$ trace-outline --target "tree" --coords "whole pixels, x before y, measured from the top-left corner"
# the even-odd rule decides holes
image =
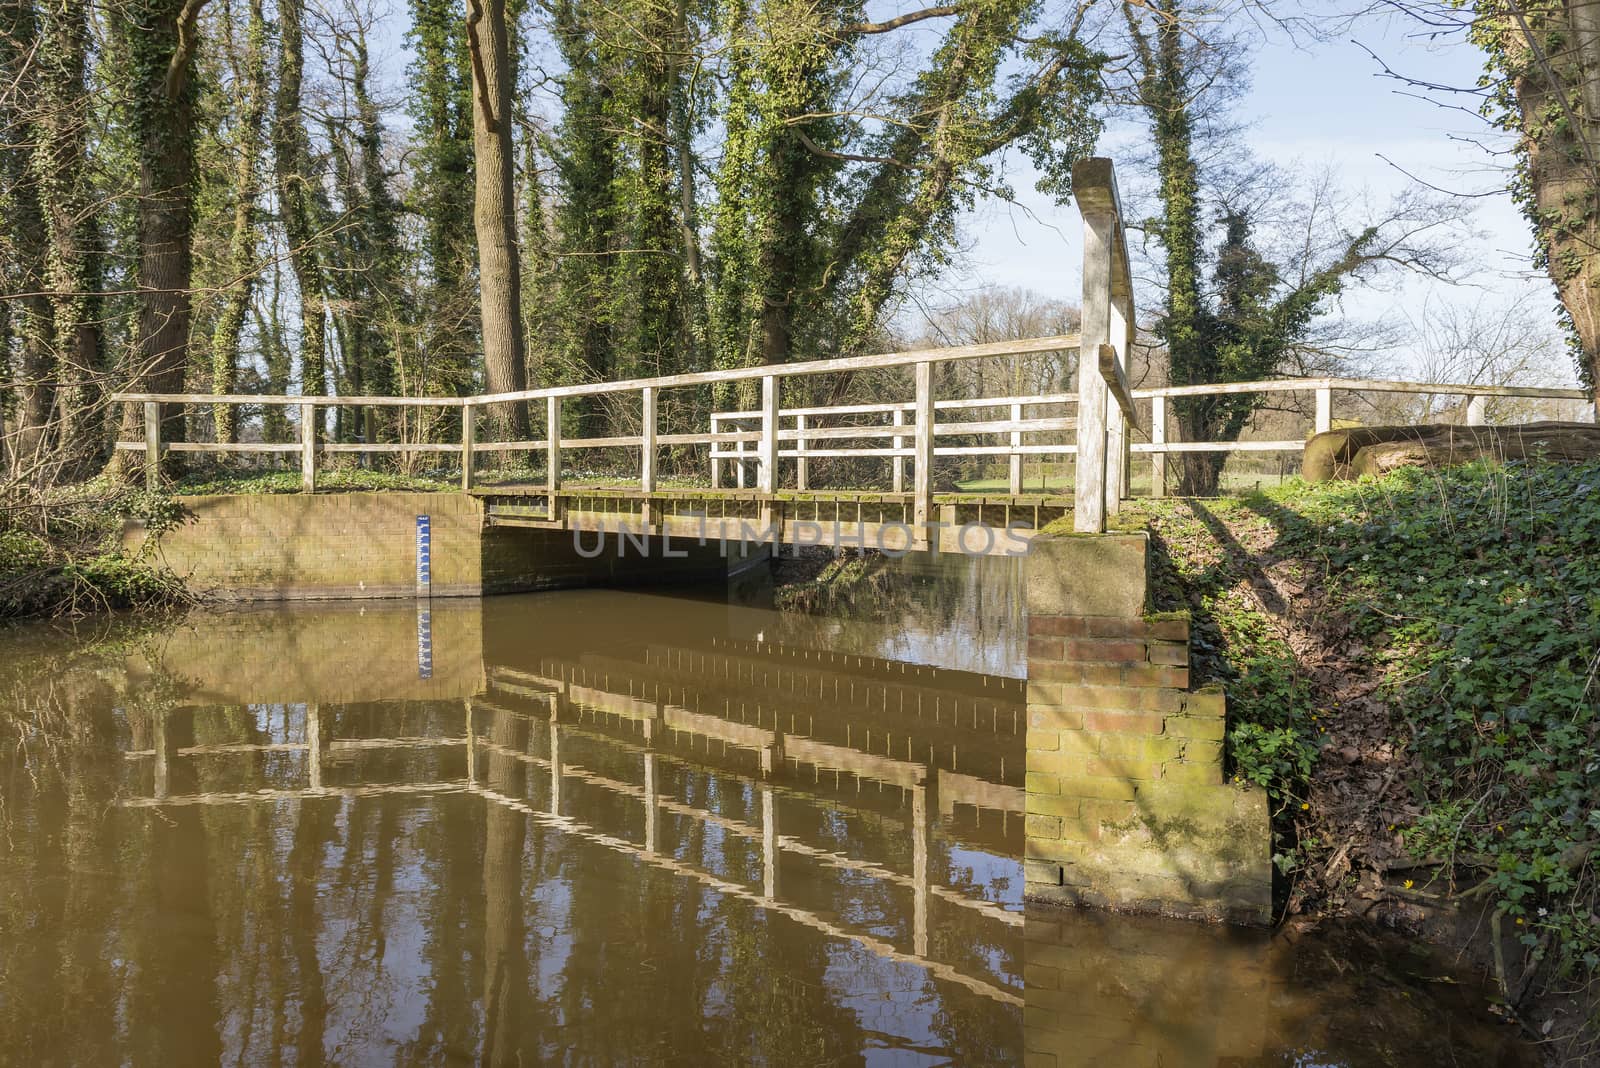
[[[1252,209],[1220,199],[1214,184],[1209,190],[1197,154],[1196,112],[1212,104],[1207,95],[1226,83],[1219,68],[1237,63],[1243,54],[1232,41],[1201,33],[1185,0],[1124,0],[1122,8],[1136,69],[1131,98],[1150,123],[1156,153],[1158,214],[1145,225],[1164,256],[1164,303],[1153,331],[1166,346],[1171,384],[1188,385],[1260,379],[1281,372],[1296,349],[1306,346],[1316,320],[1348,284],[1394,264],[1433,273],[1443,271],[1446,256],[1429,240],[1436,227],[1453,219],[1453,209],[1403,196],[1386,215],[1351,231],[1342,230],[1327,198],[1315,198],[1312,211],[1299,223],[1305,236],[1294,259],[1275,264],[1261,250]],[[1184,441],[1233,440],[1265,400],[1259,393],[1173,398],[1174,414]],[[1194,496],[1214,495],[1226,453],[1184,454],[1179,492]],[[1223,234],[1207,281],[1206,231],[1213,209]],[[1265,183],[1268,193],[1283,196],[1282,184]],[[1254,168],[1251,184],[1262,189],[1261,170]]]
[[[130,109],[140,168],[137,212],[139,301],[135,363],[126,377],[132,391],[183,393],[191,310],[192,235],[195,166],[194,145],[194,110],[196,91],[192,74],[198,41],[197,22],[205,0],[129,0],[117,9],[118,27],[131,61]],[[164,441],[183,441],[186,436],[182,410],[158,407]],[[124,416],[122,437],[138,439],[138,413],[130,405]]]
[[[1572,333],[1575,360],[1581,377],[1600,413],[1600,239],[1600,4],[1567,0],[1475,0],[1470,36],[1489,56],[1488,96],[1484,112],[1502,128],[1517,134],[1517,162],[1511,189],[1533,227],[1540,265],[1547,270],[1559,294],[1564,318]]]
[[[492,393],[515,392],[526,388],[526,356],[521,305],[521,285],[515,200],[511,101],[513,84],[505,0],[468,0],[467,34],[473,71],[473,117],[475,176],[474,219],[479,261],[479,284],[486,387]],[[529,434],[526,404],[516,403],[496,415],[501,440],[525,440]]]
[[[327,301],[314,215],[317,193],[307,130],[302,112],[302,90],[304,66],[304,0],[278,0],[280,52],[279,77],[274,116],[273,145],[279,210],[288,247],[288,259],[299,292],[301,329],[299,348],[302,392],[308,395],[325,395],[328,391],[325,356]]]
[[[236,392],[240,340],[258,269],[260,173],[262,141],[267,95],[267,30],[263,0],[249,0],[243,62],[235,72],[234,105],[237,112],[234,145],[233,195],[234,207],[227,265],[230,285],[213,334],[213,390],[220,395]],[[228,404],[216,404],[213,412],[216,440],[223,443],[237,440],[236,407]]]

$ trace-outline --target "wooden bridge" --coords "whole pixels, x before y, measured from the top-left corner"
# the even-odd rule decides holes
[[[1084,223],[1082,318],[1078,334],[460,397],[119,394],[112,399],[144,407],[144,440],[116,442],[117,449],[143,453],[150,485],[159,485],[162,453],[298,454],[304,491],[316,491],[319,460],[344,454],[459,457],[461,489],[483,496],[490,524],[707,538],[900,548],[959,547],[969,552],[1019,552],[1008,539],[962,535],[964,525],[1035,530],[1070,512],[1078,532],[1100,532],[1128,494],[1134,457],[1150,460],[1153,495],[1166,493],[1168,456],[1197,452],[1296,453],[1306,440],[1177,441],[1167,412],[1172,398],[1261,392],[1314,394],[1313,433],[1332,428],[1337,394],[1404,393],[1466,397],[1468,422],[1481,422],[1490,396],[1582,401],[1582,390],[1322,378],[1134,389],[1128,381],[1128,354],[1135,330],[1135,310],[1124,230],[1111,160],[1091,158],[1075,168],[1074,186]],[[186,405],[264,406],[298,410],[299,442],[163,442],[160,428]],[[400,441],[326,441],[322,432],[327,409],[392,409]],[[975,460],[1006,463],[1007,487],[986,493],[936,493],[940,465]],[[708,388],[760,396],[755,408],[712,412],[705,426],[673,425],[672,412],[706,410],[670,401]],[[595,450],[632,454],[635,473],[623,480],[564,480],[571,454]],[[1024,361],[1045,361],[1043,377],[1075,388],[1029,392],[990,390],[981,369],[998,361],[1014,383]],[[638,433],[568,437],[563,406],[604,407],[614,425],[637,421]],[[543,436],[526,440],[480,440],[480,417],[502,413],[522,405]],[[1071,460],[1072,489],[1026,491],[1026,462]],[[480,485],[477,471],[485,453],[517,458],[533,478],[500,485]],[[664,485],[659,466],[663,449],[693,455],[700,473],[693,486]],[[848,460],[854,486],[818,485],[817,463]],[[874,396],[871,403],[844,403],[851,389]],[[821,391],[827,403],[807,403]]]

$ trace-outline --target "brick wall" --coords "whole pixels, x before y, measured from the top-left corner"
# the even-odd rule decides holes
[[[1143,575],[1120,573],[1146,567],[1140,542],[1124,542],[1112,553],[1085,538],[1035,543],[1027,567],[1049,570],[1048,580],[1030,578],[1026,761],[1026,881],[1030,897],[1200,918],[1263,922],[1270,920],[1270,849],[1265,799],[1260,791],[1222,783],[1225,696],[1218,690],[1189,691],[1187,617],[1143,615]],[[1121,597],[1107,598],[1106,586],[1123,590]],[[1088,614],[1109,608],[1122,614]]]

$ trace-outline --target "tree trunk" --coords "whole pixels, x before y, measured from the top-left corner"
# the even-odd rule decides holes
[[[262,0],[251,0],[243,69],[236,73],[239,86],[236,100],[239,113],[234,165],[235,197],[233,228],[229,250],[229,280],[234,284],[225,301],[213,335],[213,393],[228,394],[236,391],[240,338],[253,291],[259,235],[257,229],[259,186],[257,166],[266,107],[266,26]],[[237,440],[236,405],[216,404],[213,413],[216,441],[229,444]]]
[[[89,42],[89,6],[51,4],[45,9],[39,52],[41,91],[33,133],[32,171],[44,210],[46,253],[45,272],[52,318],[52,351],[58,383],[56,440],[61,460],[73,474],[100,449],[91,410],[98,404],[94,380],[101,367],[99,313],[99,230],[85,159],[92,116],[85,80]]]
[[[486,385],[489,392],[515,392],[526,388],[526,353],[521,310],[521,281],[516,229],[511,103],[512,93],[505,0],[468,0],[467,31],[473,71],[473,121],[475,160],[475,226],[478,248],[481,316]],[[528,436],[529,423],[526,404],[518,402],[492,414],[500,440],[525,440]]]
[[[193,56],[197,44],[196,23],[202,3],[197,0],[137,0],[126,13],[125,31],[131,40],[133,60],[133,113],[140,167],[140,194],[137,210],[140,301],[134,366],[127,377],[132,392],[180,393],[184,391],[191,306],[193,195],[195,174]],[[182,405],[164,405],[159,409],[163,442],[187,439]],[[140,440],[141,415],[136,404],[125,407],[121,437],[126,440]]]
[[[280,0],[278,7],[280,34],[280,72],[274,124],[274,153],[279,202],[289,248],[288,256],[300,295],[301,323],[300,347],[301,392],[308,395],[326,395],[328,387],[325,362],[327,302],[313,224],[309,149],[301,110],[304,0]]]

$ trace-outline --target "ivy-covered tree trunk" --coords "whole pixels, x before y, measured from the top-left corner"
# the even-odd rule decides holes
[[[1477,0],[1472,32],[1474,41],[1488,53],[1496,90],[1485,111],[1504,127],[1517,133],[1519,162],[1511,188],[1533,226],[1539,260],[1554,282],[1572,334],[1578,372],[1600,412],[1600,209],[1600,4],[1555,0]]]
[[[302,89],[304,62],[304,0],[278,0],[280,61],[273,136],[277,191],[290,264],[299,291],[301,328],[299,350],[302,393],[321,396],[328,392],[325,356],[327,299],[313,218],[314,197],[308,136],[302,112]]]
[[[120,25],[131,60],[130,103],[140,168],[138,209],[139,283],[140,296],[134,364],[126,378],[134,392],[183,393],[191,312],[192,239],[195,171],[194,117],[196,91],[192,76],[201,0],[127,0]],[[160,409],[162,439],[169,442],[187,439],[182,407],[167,404]],[[124,415],[122,438],[140,440],[141,413],[130,405]]]
[[[88,172],[87,147],[93,118],[86,86],[90,10],[86,5],[50,4],[43,8],[37,65],[40,73],[36,120],[32,125],[32,179],[38,186],[46,246],[45,278],[50,295],[53,358],[58,386],[55,397],[56,440],[65,469],[75,474],[100,450],[93,415],[97,374],[101,369],[99,309],[100,262],[98,214]]]
[[[521,307],[521,280],[516,228],[512,126],[512,88],[505,0],[468,0],[467,31],[473,70],[473,121],[475,156],[475,228],[478,249],[480,308],[486,386],[490,393],[515,392],[526,388],[526,354]],[[492,417],[499,440],[524,440],[530,435],[526,404],[497,405]]]
[[[213,391],[218,394],[230,394],[237,390],[240,339],[253,292],[260,234],[258,224],[260,188],[259,171],[266,106],[266,24],[263,0],[250,0],[243,63],[235,75],[237,82],[234,103],[238,110],[233,164],[234,194],[233,228],[228,253],[228,271],[232,287],[226,296],[213,333]],[[228,443],[237,440],[236,405],[216,404],[213,413],[216,441]]]

